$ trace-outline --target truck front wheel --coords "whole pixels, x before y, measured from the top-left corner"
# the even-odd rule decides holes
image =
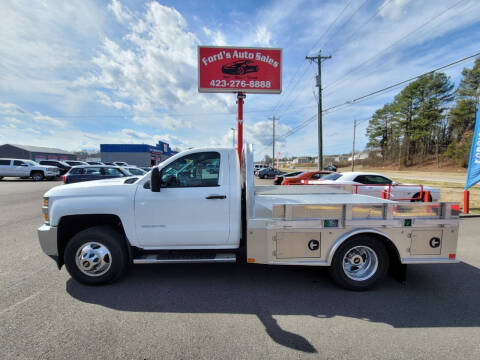
[[[88,285],[97,285],[116,281],[122,275],[126,268],[128,263],[128,255],[124,240],[121,235],[108,226],[97,226],[82,231],[76,234],[67,244],[64,254],[64,262],[68,272],[75,280]]]
[[[389,264],[389,257],[386,248],[382,242],[373,237],[365,236],[359,236],[348,240],[339,247],[334,256],[330,269],[330,273],[334,281],[341,286],[350,290],[360,291],[370,289],[380,282],[385,276],[387,272]]]
[[[44,175],[43,172],[39,171],[34,171],[36,172],[32,172],[31,176],[34,181],[42,181],[44,179]]]

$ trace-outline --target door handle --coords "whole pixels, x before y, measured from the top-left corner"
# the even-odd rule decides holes
[[[205,198],[207,199],[226,199],[226,195],[210,195]]]

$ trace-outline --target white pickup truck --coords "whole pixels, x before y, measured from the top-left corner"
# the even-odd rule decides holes
[[[85,182],[54,187],[44,195],[43,206],[44,224],[37,230],[42,250],[57,262],[59,270],[64,263],[72,278],[87,284],[99,284],[114,281],[126,270],[129,264],[203,262],[234,262],[240,260],[258,264],[328,266],[333,279],[341,286],[354,290],[364,290],[376,285],[392,267],[404,271],[407,264],[432,263],[456,263],[459,205],[451,203],[401,203],[352,193],[351,184],[342,189],[319,186],[255,186],[253,176],[253,157],[250,145],[244,153],[244,166],[241,172],[236,151],[232,149],[212,148],[187,150],[168,159],[144,176]]]
[[[58,177],[60,172],[57,167],[48,165],[41,165],[32,160],[24,159],[4,159],[0,159],[0,180],[5,177],[10,177],[31,178],[35,181],[40,181],[44,179],[53,180],[57,175]]]

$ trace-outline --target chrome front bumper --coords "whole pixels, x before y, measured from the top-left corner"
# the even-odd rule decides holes
[[[42,249],[45,254],[49,256],[56,261],[58,266],[58,257],[57,234],[57,227],[55,227],[44,224],[37,230],[38,234],[39,241]]]

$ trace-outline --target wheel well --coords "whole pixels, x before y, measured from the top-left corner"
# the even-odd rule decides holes
[[[380,241],[384,244],[389,256],[390,262],[390,267],[395,266],[401,263],[401,259],[398,250],[391,240],[380,234],[366,231],[359,233],[353,234],[342,241],[339,246],[345,242],[356,237],[363,236],[365,235],[376,239]],[[337,247],[331,257],[333,258],[338,247]]]
[[[129,250],[129,255],[131,259],[131,249],[128,243],[121,219],[117,215],[109,214],[89,214],[87,215],[71,215],[62,217],[58,225],[57,239],[58,253],[58,267],[60,268],[64,264],[63,259],[64,252],[66,245],[71,238],[79,232],[88,228],[96,226],[105,225],[111,226],[116,231],[121,234],[123,239],[125,239],[127,247]]]
[[[44,174],[45,173],[41,170],[33,170],[30,172],[30,176],[31,176],[35,173],[41,172],[40,173]]]

